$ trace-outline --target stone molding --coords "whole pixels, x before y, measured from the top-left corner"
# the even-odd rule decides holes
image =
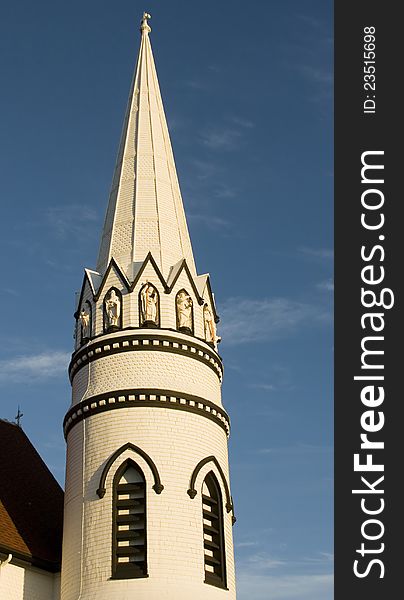
[[[108,473],[114,463],[126,450],[130,450],[144,459],[153,474],[154,484],[152,487],[156,494],[159,494],[163,491],[164,487],[161,482],[160,476],[157,468],[154,462],[151,458],[145,451],[129,442],[122,446],[109,457],[104,466],[101,476],[98,488],[96,492],[100,499],[104,497],[106,490],[105,484]]]
[[[219,462],[215,456],[211,455],[201,460],[196,466],[191,476],[190,481],[189,488],[187,491],[187,493],[191,499],[194,499],[197,494],[197,491],[195,487],[196,480],[199,473],[203,467],[207,464],[211,462],[215,465],[221,477],[224,486],[226,498],[226,509],[227,513],[232,512],[232,524],[236,523],[236,519],[234,513],[234,506],[232,498],[230,494],[230,488],[222,468]]]
[[[226,411],[218,405],[199,397],[170,390],[150,389],[131,389],[129,390],[120,390],[90,397],[73,406],[67,413],[64,419],[63,426],[65,437],[76,423],[96,414],[120,408],[135,408],[139,407],[156,408],[163,408],[186,411],[206,417],[220,426],[225,432],[228,437],[230,433],[230,420]]]
[[[71,383],[75,375],[82,367],[99,358],[124,352],[133,351],[154,351],[169,352],[192,358],[204,363],[216,373],[221,383],[223,375],[223,365],[221,359],[214,351],[203,346],[195,341],[168,335],[161,334],[162,333],[129,333],[114,337],[109,337],[103,336],[103,339],[93,340],[88,346],[80,348],[73,354],[69,367],[69,375]]]

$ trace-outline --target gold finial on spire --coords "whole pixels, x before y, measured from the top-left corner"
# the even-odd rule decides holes
[[[143,35],[144,32],[147,33],[147,34],[151,32],[151,28],[148,23],[148,20],[151,19],[151,15],[148,13],[144,12],[140,27],[140,30]]]

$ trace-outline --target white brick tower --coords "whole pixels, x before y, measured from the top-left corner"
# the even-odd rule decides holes
[[[236,599],[232,534],[234,515],[229,479],[228,452],[229,419],[221,400],[222,361],[217,351],[216,324],[218,320],[208,275],[197,275],[149,38],[149,15],[145,14],[141,24],[141,43],[122,134],[96,270],[86,270],[76,314],[76,345],[69,369],[72,386],[72,404],[64,420],[67,451],[61,600],[207,600]]]

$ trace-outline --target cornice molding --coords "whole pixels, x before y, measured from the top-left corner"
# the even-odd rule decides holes
[[[169,352],[192,358],[205,364],[213,370],[221,382],[223,375],[223,365],[219,356],[214,350],[209,347],[209,349],[195,341],[193,337],[188,340],[181,338],[163,334],[160,330],[155,330],[157,333],[130,333],[123,335],[112,337],[103,336],[103,339],[95,340],[73,353],[69,368],[69,375],[72,383],[75,374],[84,366],[99,358],[123,352],[136,351],[154,351]]]
[[[162,408],[185,411],[202,416],[211,420],[221,427],[228,437],[230,433],[230,420],[226,411],[218,405],[203,398],[176,391],[157,389],[140,389],[136,388],[113,391],[90,397],[71,407],[65,416],[63,424],[65,438],[74,425],[91,416],[104,412],[121,408],[137,408],[141,407],[154,408]]]

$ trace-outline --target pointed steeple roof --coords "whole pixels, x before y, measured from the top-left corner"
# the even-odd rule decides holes
[[[172,266],[185,258],[192,274],[196,274],[191,244],[182,201],[168,129],[149,37],[151,29],[148,23],[149,15],[145,12],[141,25],[141,41],[139,55],[131,88],[110,195],[97,265],[97,272],[104,273],[112,257],[131,278],[134,263],[143,262],[147,254],[151,253],[166,278]]]

